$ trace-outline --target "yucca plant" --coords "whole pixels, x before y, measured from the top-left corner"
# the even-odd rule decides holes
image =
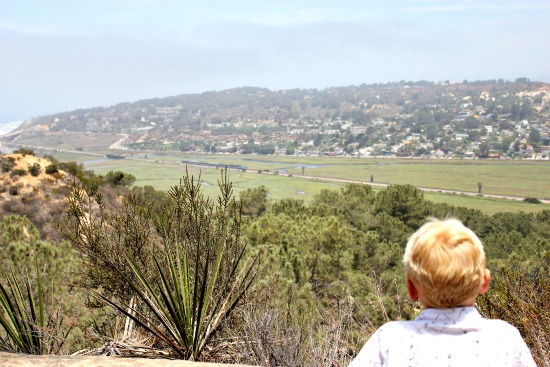
[[[47,354],[59,352],[71,329],[63,333],[61,329],[61,315],[57,313],[48,315],[46,310],[40,274],[37,266],[36,296],[27,273],[24,278],[24,285],[22,286],[12,270],[1,269],[2,278],[5,282],[0,282],[0,325],[3,330],[0,333],[0,350],[11,352],[15,352],[31,354]]]
[[[255,278],[258,256],[249,260],[246,256],[246,244],[242,241],[240,233],[241,211],[234,199],[231,184],[228,180],[227,171],[223,171],[219,182],[220,194],[216,204],[200,191],[200,178],[196,181],[187,174],[178,185],[169,191],[170,205],[153,219],[162,244],[163,254],[153,257],[157,276],[150,277],[132,258],[127,258],[127,264],[132,268],[134,283],[123,272],[119,273],[131,286],[140,302],[135,306],[98,294],[97,296],[165,343],[180,357],[191,360],[200,359],[205,347],[222,324],[243,298]]]

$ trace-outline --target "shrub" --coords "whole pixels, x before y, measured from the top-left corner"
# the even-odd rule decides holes
[[[102,196],[97,192],[94,202],[81,187],[75,187],[69,198],[70,209],[66,218],[64,230],[74,248],[82,254],[85,260],[86,286],[90,289],[103,288],[103,293],[96,296],[110,305],[168,346],[178,357],[194,360],[199,359],[222,324],[242,300],[255,277],[258,256],[250,262],[245,261],[246,244],[241,237],[241,212],[233,196],[232,185],[227,180],[227,170],[223,170],[220,186],[220,194],[216,204],[200,191],[200,178],[196,181],[186,173],[179,186],[174,187],[168,192],[169,204],[158,213],[139,204],[132,195],[128,195],[122,207],[112,212],[106,210]]]
[[[531,197],[528,197],[523,200],[523,201],[527,203],[536,204],[541,204],[541,201],[539,199]]]
[[[547,251],[542,257],[541,265],[526,273],[516,269],[512,270],[507,268],[495,273],[490,291],[478,299],[478,305],[482,313],[488,317],[502,319],[512,324],[519,330],[530,349],[537,365],[546,367],[550,366],[550,267],[550,255]]]
[[[104,182],[112,185],[115,186],[129,187],[134,183],[136,178],[133,175],[121,172],[122,171],[110,171],[105,175],[104,180]]]
[[[22,156],[29,155],[34,156],[35,154],[34,150],[33,150],[29,148],[20,148],[16,150],[14,150],[14,154],[19,154],[24,155]]]
[[[77,164],[77,163],[73,161],[74,162],[63,162],[59,163],[59,168],[70,173],[72,175],[81,179],[84,177],[84,169],[83,164]]]
[[[63,318],[58,305],[47,305],[45,298],[44,286],[49,284],[42,284],[40,267],[36,264],[36,283],[32,285],[27,272],[23,281],[19,280],[16,275],[20,270],[2,269],[0,273],[1,280],[0,285],[0,329],[4,329],[0,336],[0,350],[16,353],[34,354],[38,355],[59,353],[72,327],[66,329],[62,324]],[[52,289],[47,290],[52,294]]]
[[[59,171],[57,165],[52,163],[53,164],[47,165],[45,169],[45,173],[48,174],[52,175],[58,172]]]
[[[23,169],[15,169],[10,172],[10,177],[19,176],[25,176],[27,173],[27,171]]]
[[[14,185],[11,185],[9,188],[9,194],[13,196],[19,195],[18,194],[18,187]]]
[[[43,158],[47,160],[52,164],[56,165],[59,164],[59,161],[54,157],[50,155],[44,155]]]
[[[2,157],[1,156],[0,161],[2,172],[6,173],[11,171],[15,165],[15,159],[12,157],[8,157],[6,158]]]
[[[34,177],[37,177],[40,173],[41,172],[41,168],[39,164],[35,163],[32,163],[34,164],[28,166],[28,170],[30,174]]]

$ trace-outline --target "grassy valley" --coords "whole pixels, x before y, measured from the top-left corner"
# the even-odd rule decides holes
[[[375,191],[388,184],[406,184],[436,190],[425,192],[426,197],[435,202],[444,202],[480,210],[487,213],[494,213],[502,211],[519,212],[536,212],[549,208],[548,204],[531,204],[518,200],[493,198],[486,195],[498,195],[549,199],[550,185],[550,166],[544,161],[444,160],[359,159],[353,158],[255,156],[231,155],[195,155],[170,153],[158,154],[147,154],[147,160],[143,152],[130,155],[136,159],[101,159],[83,154],[51,153],[61,160],[74,160],[81,163],[98,174],[119,170],[135,175],[137,186],[151,186],[160,190],[165,190],[178,183],[186,169],[182,161],[225,165],[238,165],[246,167],[247,171],[233,170],[230,174],[236,192],[264,185],[269,191],[271,200],[290,198],[302,200],[307,203],[322,189],[343,187],[345,183],[336,180],[348,180],[369,183],[372,174]],[[188,172],[196,176],[201,175],[205,192],[214,195],[220,170],[198,165],[187,165]],[[482,195],[465,195],[460,193],[478,194],[478,182],[482,182]],[[457,191],[455,194],[444,194],[441,190]]]

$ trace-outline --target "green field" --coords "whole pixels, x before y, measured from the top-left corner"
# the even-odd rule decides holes
[[[92,170],[96,173],[101,175],[113,170],[119,170],[134,175],[136,179],[135,185],[140,186],[149,185],[161,190],[166,190],[173,186],[178,184],[180,179],[184,176],[187,169],[190,174],[197,178],[201,175],[202,187],[207,194],[212,195],[218,194],[217,183],[221,176],[221,171],[213,168],[180,165],[181,158],[177,159],[167,156],[148,156],[148,159],[158,161],[124,160],[113,160],[97,159],[86,155],[55,153],[54,156],[61,161],[69,161],[84,162],[85,168]],[[285,175],[261,174],[254,172],[242,172],[238,170],[231,170],[229,176],[236,194],[245,189],[253,188],[264,185],[268,188],[272,199],[291,198],[299,199],[308,202],[312,200],[314,195],[324,189],[336,189],[346,184],[334,182],[325,182],[313,179],[302,179],[295,177],[289,177]]]
[[[57,153],[53,155],[63,161],[77,161],[98,174],[104,174],[111,170],[120,170],[134,175],[138,186],[150,185],[158,189],[165,190],[177,184],[185,173],[186,167],[181,160],[246,166],[248,171],[231,170],[230,177],[237,195],[241,190],[264,185],[268,188],[272,199],[295,198],[308,202],[321,190],[342,187],[344,183],[319,181],[314,178],[347,179],[368,182],[372,174],[375,183],[396,184],[410,184],[418,187],[477,192],[478,182],[482,183],[482,193],[546,199],[550,198],[550,162],[524,161],[397,160],[382,159],[327,158],[219,155],[147,154],[147,160],[106,160],[78,154]],[[442,202],[477,209],[487,213],[503,211],[516,211],[534,212],[550,208],[550,204],[538,205],[528,204],[515,200],[425,192],[425,198],[435,202]],[[188,166],[189,173],[197,178],[200,173],[204,191],[210,195],[217,193],[217,181],[220,177],[220,171],[215,168]],[[145,158],[144,153],[134,154],[132,158]],[[311,179],[301,178],[302,172]],[[282,174],[271,174],[279,170]]]
[[[550,198],[550,161],[494,161],[472,160],[413,160],[373,159],[312,158],[306,159],[290,157],[273,157],[253,159],[248,158],[238,159],[221,156],[211,157],[207,156],[201,160],[217,161],[221,163],[241,164],[253,169],[285,170],[292,174],[298,175],[302,173],[301,165],[305,166],[304,175],[317,177],[340,178],[362,181],[369,181],[372,174],[375,182],[391,184],[409,184],[419,187],[435,188],[471,192],[476,192],[481,181],[483,193],[527,197]]]

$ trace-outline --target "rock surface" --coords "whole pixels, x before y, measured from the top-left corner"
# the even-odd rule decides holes
[[[4,353],[0,352],[0,366],[3,367],[155,367],[226,367],[251,367],[242,365],[193,362],[177,360],[138,358],[115,357],[99,356],[41,356],[20,354]]]

